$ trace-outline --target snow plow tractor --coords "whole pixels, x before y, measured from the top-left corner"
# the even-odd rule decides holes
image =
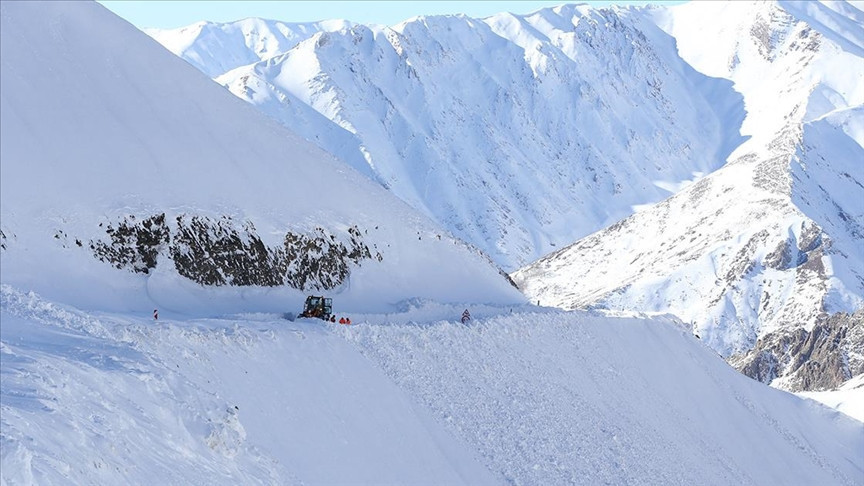
[[[321,318],[319,319],[329,320],[332,313],[332,298],[326,298],[322,296],[311,296],[311,295],[306,298],[303,311],[298,317]]]

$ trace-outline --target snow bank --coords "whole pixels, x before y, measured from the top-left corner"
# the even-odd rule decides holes
[[[2,467],[3,484],[339,484],[486,484],[500,482],[478,460],[473,451],[423,410],[354,348],[318,321],[287,322],[272,315],[233,319],[157,322],[130,315],[91,315],[3,287],[2,304]]]
[[[88,314],[3,286],[2,291],[2,479],[9,484],[108,483],[309,484],[778,484],[857,484],[864,480],[864,424],[812,402],[772,389],[741,376],[672,320],[621,319],[529,307],[471,308],[476,319],[468,327],[456,322],[462,307],[416,301],[405,305],[403,312],[384,315],[351,315],[354,325],[342,326],[307,320],[289,322],[267,314],[153,323],[148,317],[125,314]]]

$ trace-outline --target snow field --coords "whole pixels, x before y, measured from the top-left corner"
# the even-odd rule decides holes
[[[329,334],[319,321],[288,322],[270,314],[257,320],[205,319],[154,323],[146,318],[118,314],[92,316],[3,287],[2,318],[3,479],[11,484],[61,484],[98,482],[108,484],[330,484],[350,482],[361,484],[495,484],[495,477],[471,458],[471,451],[444,431],[352,347]]]
[[[127,314],[89,314],[2,286],[2,477],[6,484],[126,483],[291,484],[764,484],[768,483],[855,484],[864,478],[859,452],[864,448],[864,424],[814,403],[768,388],[736,373],[673,319],[615,319],[597,315],[529,307],[469,307],[476,320],[467,326],[456,322],[464,307],[416,300],[393,314],[349,314],[356,324],[344,327],[315,320],[286,321],[272,314],[250,314],[214,319],[187,318],[155,323],[149,317]]]
[[[582,313],[523,313],[500,315],[466,329],[453,322],[439,322],[434,325],[370,325],[339,329],[348,339],[356,341],[398,383],[478,449],[492,469],[500,471],[514,484],[752,484],[821,481],[820,474],[834,475],[839,473],[818,450],[842,437],[822,429],[814,435],[796,430],[813,410],[784,393],[771,390],[735,372],[674,320],[614,319]],[[828,481],[841,483],[861,475],[861,460],[856,467]],[[790,471],[788,458],[795,456],[810,464]],[[830,418],[857,428],[846,416]]]
[[[833,391],[817,392],[802,392],[796,393],[800,396],[812,399],[838,410],[860,421],[864,422],[864,375],[858,375],[845,383],[838,389]]]

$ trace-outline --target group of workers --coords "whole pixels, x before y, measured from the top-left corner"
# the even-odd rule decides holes
[[[343,325],[349,325],[352,323],[351,322],[350,318],[345,317],[341,317],[338,322]],[[331,315],[330,320],[330,322],[337,323],[335,315]]]

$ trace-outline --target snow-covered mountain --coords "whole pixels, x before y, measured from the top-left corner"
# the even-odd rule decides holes
[[[339,31],[316,33],[284,53],[231,71],[215,79],[236,94],[380,183],[460,237],[481,248],[507,269],[514,269],[556,248],[629,215],[635,206],[664,199],[684,182],[718,168],[738,140],[737,130],[743,114],[740,98],[727,83],[698,74],[677,56],[672,38],[642,17],[620,9],[603,10],[580,6],[564,6],[524,16],[501,14],[481,21],[462,16],[418,17],[392,27],[355,25]],[[197,49],[212,51],[231,40],[227,36],[196,41]],[[194,64],[195,59],[171,44],[165,45]]]
[[[260,114],[94,2],[0,2],[0,417],[0,484],[742,484],[791,483],[855,485],[864,481],[864,424],[817,403],[766,387],[736,373],[675,317],[627,319],[529,306],[489,260],[380,187]],[[355,325],[342,326],[309,319],[284,320],[281,312],[298,309],[304,291],[324,291],[336,297],[336,312],[353,318]],[[466,305],[474,317],[468,325],[453,320]]]
[[[254,18],[249,18],[229,23],[217,23],[204,21],[176,29],[145,29],[145,32],[176,54],[181,56],[210,77],[216,77],[238,67],[270,58],[285,52],[300,42],[319,32],[332,32],[350,28],[353,24],[343,20],[329,20],[318,22],[292,23]]]
[[[418,296],[446,301],[519,302],[523,297],[485,255],[457,240],[385,190],[272,121],[97,4],[4,2],[2,8],[2,93],[0,198],[3,282],[42,293],[47,297],[87,308],[142,309],[162,308],[206,314],[241,309],[298,311],[305,292],[339,294],[338,302],[371,309]]]
[[[760,336],[786,327],[810,329],[827,313],[856,310],[864,304],[864,131],[864,86],[863,27],[853,21],[851,30],[820,22],[799,5],[715,3],[683,5],[658,14],[659,23],[676,37],[681,55],[702,72],[731,79],[744,98],[747,115],[740,130],[751,138],[735,150],[728,164],[672,197],[518,271],[513,277],[530,297],[567,308],[592,307],[674,313],[694,326],[695,330],[723,355],[750,350]],[[720,39],[711,51],[704,48],[704,36]],[[706,15],[714,20],[708,27],[695,27]],[[841,3],[837,7],[858,11]]]
[[[696,331],[724,356],[751,350],[759,337],[781,329],[811,328],[829,313],[859,309],[864,301],[864,181],[861,177],[864,139],[864,57],[861,9],[847,2],[789,2],[694,3],[671,8],[598,9],[570,4],[525,15],[502,14],[481,20],[458,16],[413,18],[391,28],[355,25],[336,31],[316,33],[282,53],[216,77],[234,93],[375,180],[511,270],[580,237],[581,241],[513,274],[531,299],[566,308],[592,307],[649,312],[670,312],[693,324]],[[194,44],[210,50],[227,39],[214,37]],[[167,44],[176,53],[193,62],[189,56]]]

